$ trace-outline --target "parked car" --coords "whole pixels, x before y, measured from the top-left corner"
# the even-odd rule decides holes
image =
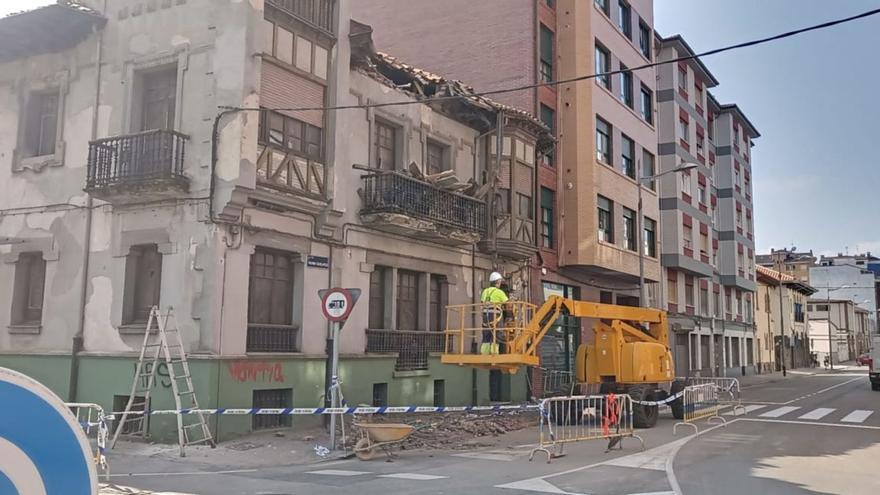
[[[869,354],[865,353],[857,357],[856,362],[859,366],[866,366],[868,365],[871,358]]]

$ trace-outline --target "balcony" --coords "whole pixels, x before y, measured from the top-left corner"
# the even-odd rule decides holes
[[[450,245],[473,244],[486,235],[487,226],[487,212],[485,203],[465,195],[445,190],[399,172],[379,172],[363,176],[363,187],[359,192],[363,202],[360,214],[363,223],[375,229]]]
[[[183,174],[186,142],[189,136],[170,130],[154,130],[134,134],[100,139],[89,142],[89,152],[87,164],[87,182],[85,190],[96,198],[117,203],[150,201],[175,198],[187,193],[189,188],[189,179]]]
[[[395,366],[395,371],[404,371],[427,370],[429,353],[438,353],[444,351],[444,332],[426,331],[384,330],[366,329],[367,340],[366,353],[397,353],[397,359]]]
[[[267,0],[267,4],[272,6],[330,34],[335,34],[334,13],[337,2],[336,0]]]
[[[246,352],[287,353],[298,352],[297,338],[298,336],[298,327],[290,325],[252,324],[248,324],[246,340]]]

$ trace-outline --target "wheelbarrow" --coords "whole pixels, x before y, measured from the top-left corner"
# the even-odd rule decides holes
[[[356,443],[353,449],[356,456],[362,460],[368,460],[372,459],[377,449],[381,449],[391,460],[392,457],[391,446],[404,440],[412,434],[415,429],[412,425],[396,423],[354,423],[354,426],[358,427],[360,431],[360,438]]]

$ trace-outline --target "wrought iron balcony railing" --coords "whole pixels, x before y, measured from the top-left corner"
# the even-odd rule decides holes
[[[267,3],[287,12],[331,34],[335,34],[334,17],[334,13],[337,2],[336,0],[268,0]]]
[[[431,352],[442,352],[444,345],[444,333],[436,331],[381,330],[369,328],[366,332],[367,339],[366,352],[381,353],[398,353],[397,360],[395,366],[396,371],[428,370],[428,357]]]
[[[183,173],[186,142],[189,136],[170,130],[154,130],[135,134],[99,139],[89,143],[87,182],[86,189],[91,190],[123,185],[163,180],[178,180],[186,183],[187,179]]]
[[[289,353],[298,351],[297,339],[298,331],[298,327],[290,325],[248,324],[246,342],[246,352],[270,352]]]
[[[385,172],[363,176],[363,204],[362,213],[395,213],[409,216],[459,230],[485,235],[487,226],[486,206],[484,202],[458,193],[447,191],[399,172]]]

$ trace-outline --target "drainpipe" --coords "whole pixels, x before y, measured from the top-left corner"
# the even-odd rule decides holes
[[[472,245],[471,250],[471,272],[472,294],[472,304],[478,304],[478,288],[476,284],[476,245]],[[492,134],[496,130],[492,129],[479,135],[474,138],[474,153],[472,169],[472,175],[475,181],[477,181],[478,158],[480,148],[479,144],[485,136]],[[472,405],[478,405],[478,374],[476,368],[472,368],[471,379],[471,399]],[[494,215],[491,211],[487,211],[488,219],[494,219]],[[474,320],[474,316],[472,313],[472,327],[478,323]],[[488,172],[485,176],[489,177]]]
[[[71,358],[69,374],[69,381],[68,400],[75,403],[78,390],[79,354],[83,349],[85,317],[89,276],[92,224],[93,208],[94,204],[92,196],[87,192],[86,218],[85,225],[82,265],[82,275],[80,301],[80,317],[77,331],[72,340]],[[102,47],[103,35],[103,28],[99,31],[93,25],[93,33],[97,34],[95,57],[96,61],[96,79],[94,105],[92,115],[90,139],[93,140],[97,139],[97,133],[99,109],[101,90],[102,63],[103,53]],[[104,0],[101,14],[106,14],[108,0]]]

